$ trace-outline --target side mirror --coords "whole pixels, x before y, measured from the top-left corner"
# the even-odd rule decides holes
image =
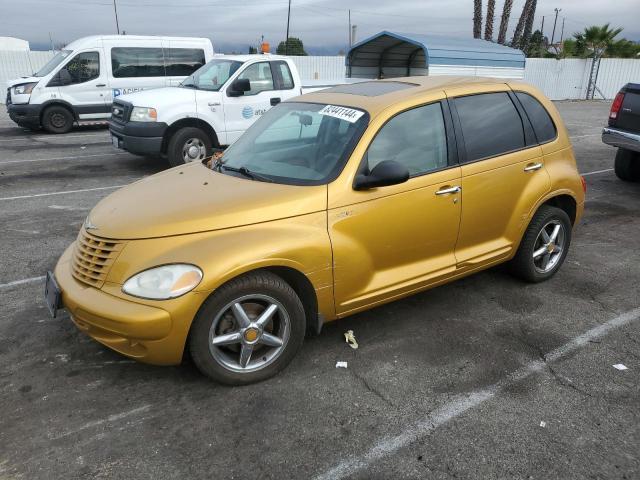
[[[60,85],[63,86],[68,85],[72,83],[72,78],[69,72],[66,68],[62,68],[58,74],[60,79]]]
[[[228,96],[242,96],[246,92],[251,90],[251,85],[249,79],[236,79],[230,86],[228,90]]]
[[[362,190],[379,187],[394,185],[406,182],[410,176],[408,169],[404,165],[392,160],[386,160],[377,164],[368,175],[358,174],[355,179],[354,184],[354,190]]]

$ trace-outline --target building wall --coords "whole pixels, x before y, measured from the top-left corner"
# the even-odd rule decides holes
[[[6,90],[8,81],[24,76],[30,76],[42,67],[54,55],[52,52],[36,51],[22,51],[0,50],[0,87],[3,92]],[[0,101],[5,102],[5,93],[0,94]]]

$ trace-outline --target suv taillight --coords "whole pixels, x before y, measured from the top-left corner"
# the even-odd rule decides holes
[[[616,119],[623,102],[624,98],[624,93],[622,92],[618,92],[612,104],[609,117],[611,119]]]

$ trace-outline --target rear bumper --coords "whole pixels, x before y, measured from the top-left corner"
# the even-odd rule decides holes
[[[602,140],[605,144],[633,151],[640,152],[640,134],[630,132],[610,127],[604,127],[602,134]]]
[[[40,121],[41,105],[23,104],[7,104],[7,110],[10,117],[14,122],[21,126],[33,128],[36,128],[40,126]]]
[[[140,155],[157,155],[161,153],[164,134],[167,128],[167,124],[163,122],[132,122],[122,123],[111,120],[109,123],[110,134],[118,139],[118,147],[132,153]]]
[[[77,327],[96,341],[126,356],[142,362],[160,365],[175,365],[181,362],[187,334],[194,316],[201,303],[202,298],[195,298],[198,294],[193,292],[168,302],[154,302],[157,306],[147,305],[113,295],[105,291],[107,285],[101,290],[86,285],[76,280],[71,273],[72,244],[65,252],[56,266],[54,274],[61,292],[62,304]],[[118,286],[111,290],[120,290]]]

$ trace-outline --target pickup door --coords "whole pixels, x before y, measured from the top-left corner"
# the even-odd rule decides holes
[[[610,126],[621,129],[622,130],[634,132],[640,132],[640,84],[635,84],[629,83],[621,90],[624,94],[624,100],[617,117],[614,121],[610,121]]]
[[[230,93],[230,87],[234,80],[230,81],[223,93],[224,112],[226,131],[226,144],[232,144],[252,124],[269,109],[281,102],[298,94],[287,62],[280,60],[274,61],[263,61],[252,63],[244,67],[234,79],[246,79],[250,81],[251,89],[238,97]]]

